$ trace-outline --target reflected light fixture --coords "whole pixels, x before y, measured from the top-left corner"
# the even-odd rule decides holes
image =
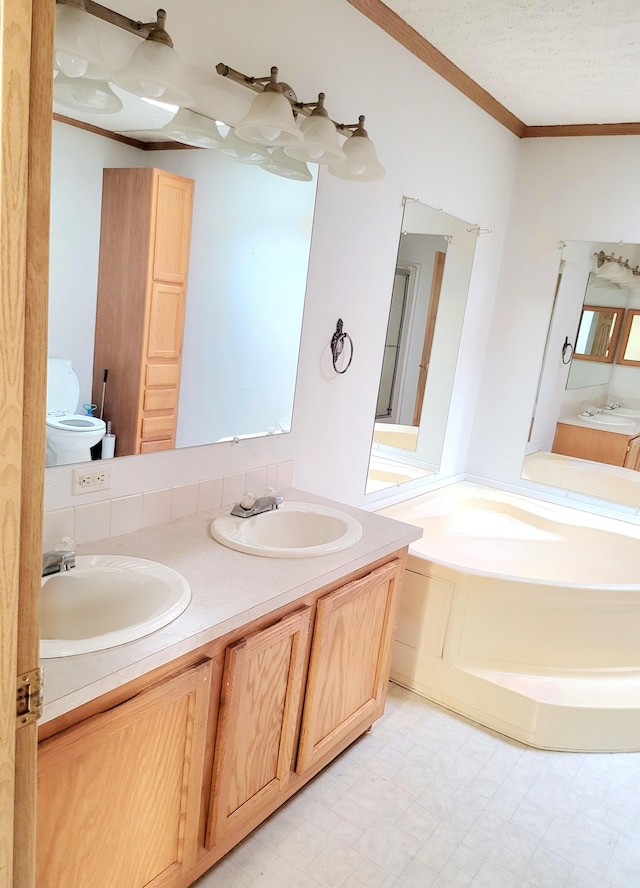
[[[224,144],[224,140],[218,128],[215,120],[186,108],[180,108],[169,122],[162,127],[162,133],[174,141],[200,148],[214,149],[219,148]]]
[[[255,164],[261,164],[269,160],[269,153],[265,147],[257,144],[251,144],[239,138],[232,127],[228,133],[219,149],[220,153],[231,159],[242,163]]]
[[[70,78],[60,71],[55,78],[53,90],[54,100],[60,105],[77,111],[104,114],[119,112],[123,106],[121,99],[113,92],[107,81],[82,77]]]
[[[360,116],[358,124],[340,124],[330,119],[324,107],[325,93],[319,93],[317,102],[300,103],[290,85],[277,82],[278,69],[274,67],[268,77],[253,77],[235,70],[220,62],[216,67],[217,73],[258,93],[247,114],[236,126],[235,133],[239,139],[268,147],[281,146],[286,156],[299,161],[326,164],[333,175],[353,181],[374,181],[384,177],[385,172],[377,157],[375,148],[364,128],[364,116]],[[337,134],[349,136],[341,147]],[[297,115],[306,118],[298,127],[295,122]]]
[[[109,81],[130,92],[141,97],[161,98],[165,101],[184,107],[191,107],[195,102],[182,83],[182,69],[171,39],[165,28],[166,12],[162,9],[157,10],[155,22],[146,23],[135,21],[92,0],[56,0],[55,66],[68,77],[86,77]],[[109,69],[101,54],[96,30],[92,21],[93,16],[141,38],[142,42],[135,50],[128,64],[115,74]]]
[[[313,177],[305,162],[296,159],[287,155],[284,149],[277,147],[272,149],[267,160],[260,164],[261,168],[270,173],[289,179],[299,181],[312,181]]]

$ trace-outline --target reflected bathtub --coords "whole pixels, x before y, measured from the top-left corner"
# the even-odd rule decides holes
[[[465,482],[379,510],[381,514],[423,527],[423,538],[410,546],[392,659],[392,680],[510,737],[540,748],[579,751],[640,751],[640,527]]]
[[[575,491],[640,508],[640,472],[626,468],[598,463],[569,456],[540,451],[525,456],[522,477],[527,480]]]
[[[418,427],[414,426],[380,422],[374,423],[373,443],[377,444],[396,447],[407,450],[415,451],[417,447]]]

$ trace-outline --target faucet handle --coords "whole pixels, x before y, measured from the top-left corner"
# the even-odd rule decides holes
[[[246,491],[241,495],[239,502],[240,505],[243,509],[248,510],[252,508],[256,502],[256,498],[254,494],[250,492]]]

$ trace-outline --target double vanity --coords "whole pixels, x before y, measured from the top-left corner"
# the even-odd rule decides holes
[[[630,408],[618,407],[611,410],[604,408],[594,412],[588,411],[577,416],[563,419],[557,422],[552,452],[560,454],[640,471],[640,410]]]
[[[38,882],[40,888],[110,884],[186,888],[368,728],[384,711],[394,616],[409,544],[422,534],[416,527],[290,490],[281,509],[245,519],[244,550],[214,541],[215,532],[231,534],[228,511],[194,516],[90,545],[91,554],[78,553],[78,570],[88,569],[87,556],[99,574],[108,560],[158,562],[187,581],[191,600],[178,616],[143,637],[107,649],[44,660],[45,697],[39,748]],[[277,551],[252,554],[252,545]]]

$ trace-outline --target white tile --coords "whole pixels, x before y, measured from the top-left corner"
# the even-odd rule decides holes
[[[345,798],[355,802],[370,812],[385,819],[394,821],[416,801],[413,794],[394,785],[392,781],[368,773],[345,792]]]
[[[143,493],[142,527],[150,527],[166,523],[170,521],[172,492],[171,488],[164,489]]]
[[[360,865],[363,861],[363,855],[354,847],[344,844],[337,839],[333,839],[322,854],[317,857],[310,865],[305,868],[305,872],[326,888],[339,888],[343,883]]]
[[[246,474],[245,486],[245,490],[253,492],[256,497],[264,495],[267,485],[266,480],[267,476],[266,467],[260,467],[249,470]]]
[[[531,883],[525,883],[521,877],[510,872],[492,861],[485,861],[479,871],[472,879],[470,883],[470,888],[523,888]],[[553,888],[562,888],[563,883],[559,883]]]
[[[244,492],[251,492],[258,496],[257,491],[248,491],[245,483],[246,479],[245,473],[239,473],[231,475],[227,475],[223,477],[222,501],[222,506],[232,505],[240,500]]]
[[[366,858],[373,861],[392,874],[399,876],[420,849],[420,840],[394,825],[378,818],[363,834],[354,847]]]
[[[318,858],[318,854],[292,834],[276,845],[273,849],[277,855],[302,870],[309,865],[310,865]]]
[[[277,491],[277,464],[266,466],[266,486]]]
[[[77,545],[93,542],[107,538],[109,533],[110,500],[74,507],[74,531],[72,535]]]
[[[247,838],[227,855],[227,859],[234,863],[237,867],[250,876],[255,879],[264,873],[269,865],[274,861],[278,859],[275,852],[252,835]]]
[[[222,500],[223,478],[217,478],[200,482],[198,486],[198,493],[197,512],[200,513],[214,509],[218,509],[222,504]]]
[[[143,498],[141,494],[111,499],[110,524],[109,536],[116,536],[122,534],[133,532],[140,529],[142,525],[142,520]]]
[[[74,539],[75,527],[75,517],[73,508],[59,509],[44,513],[43,530],[43,551],[53,550],[57,548],[59,541],[66,537]]]
[[[431,888],[467,888],[471,882],[473,877],[448,863],[431,884]]]
[[[278,464],[276,472],[276,482],[275,489],[280,490],[285,489],[294,485],[294,461],[286,461]]]
[[[533,856],[525,872],[524,876],[538,888],[564,888],[573,868],[572,863],[565,858],[540,847]]]
[[[170,516],[171,520],[189,516],[196,514],[198,501],[199,485],[196,483],[172,488],[171,507]]]
[[[401,880],[403,885],[411,886],[411,888],[430,888],[438,875],[438,870],[421,860],[414,858],[407,865],[400,875]]]
[[[229,860],[225,858],[218,863],[195,883],[194,888],[247,888],[252,881],[250,876],[238,868]]]
[[[320,883],[303,871],[281,858],[275,858],[254,881],[250,882],[251,888],[316,888]]]
[[[333,838],[331,833],[323,828],[308,820],[299,823],[292,833],[292,837],[308,848],[316,852],[323,851],[331,843]]]

